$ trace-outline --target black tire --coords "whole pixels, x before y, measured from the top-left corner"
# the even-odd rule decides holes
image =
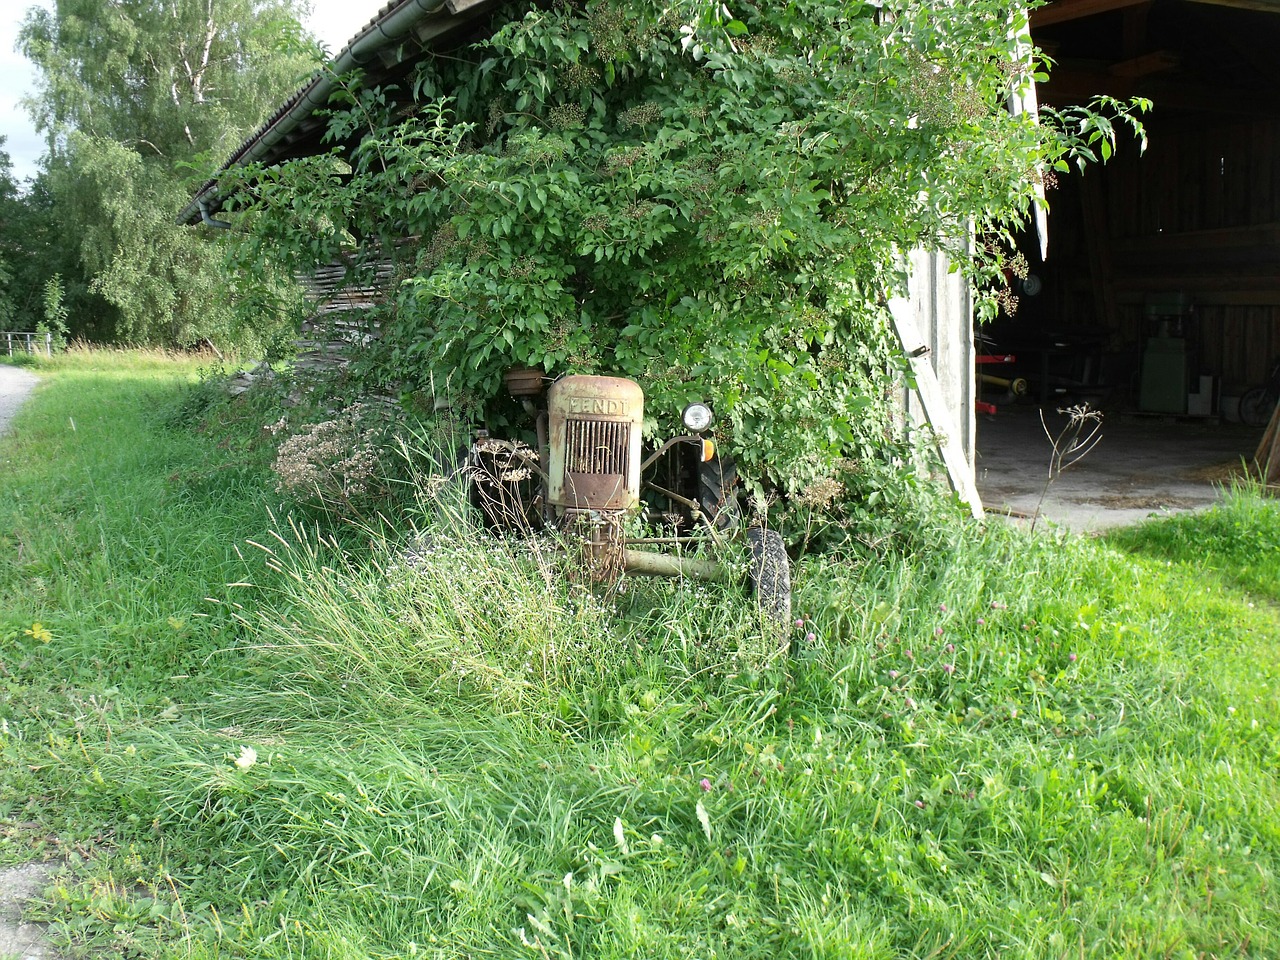
[[[1262,427],[1268,424],[1275,408],[1277,398],[1265,387],[1255,387],[1245,392],[1241,397],[1239,403],[1239,413],[1241,421],[1249,427]]]
[[[714,455],[710,461],[697,463],[699,505],[703,515],[717,531],[725,531],[737,525],[742,518],[737,494],[738,478],[735,461],[731,458]]]
[[[533,506],[537,496],[536,479],[518,457],[513,453],[515,445],[496,442],[489,446],[473,445],[469,453],[466,474],[469,481],[469,495],[473,506],[481,511],[486,529],[506,534],[526,535],[533,529],[537,516]]]
[[[791,577],[790,562],[783,539],[777,531],[751,526],[746,534],[750,552],[748,573],[753,593],[761,610],[768,619],[780,625],[790,624],[791,618]]]

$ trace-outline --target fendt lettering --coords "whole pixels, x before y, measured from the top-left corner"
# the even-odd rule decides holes
[[[606,397],[569,397],[570,413],[577,414],[623,417],[628,415],[627,401]]]

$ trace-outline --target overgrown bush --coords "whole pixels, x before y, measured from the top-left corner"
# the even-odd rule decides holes
[[[999,276],[1009,234],[1041,195],[1051,170],[1111,149],[1112,124],[1092,111],[1035,118],[1005,108],[1041,68],[1026,39],[1026,13],[1001,2],[888,4],[825,0],[736,8],[701,0],[657,6],[638,0],[593,0],[584,4],[508,5],[493,16],[489,38],[425,59],[405,88],[375,87],[344,76],[327,135],[334,144],[360,140],[351,154],[326,154],[228,176],[227,188],[243,187],[239,265],[252,272],[280,259],[306,270],[362,239],[356,262],[397,255],[402,283],[379,317],[383,334],[352,366],[368,383],[448,395],[458,408],[505,428],[519,411],[494,402],[508,366],[632,376],[647,390],[650,435],[669,429],[691,399],[711,399],[720,415],[723,447],[737,457],[743,477],[793,495],[836,477],[838,463],[852,457],[872,486],[909,482],[897,464],[909,454],[890,412],[902,368],[885,320],[884,297],[900,288],[900,253],[921,246],[947,250],[973,279]],[[969,249],[973,227],[992,240]]]

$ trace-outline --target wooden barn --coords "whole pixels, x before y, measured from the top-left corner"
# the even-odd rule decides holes
[[[1041,260],[1041,238],[1031,229],[1019,242],[1032,271],[1026,280],[1013,279],[1019,308],[982,331],[975,352],[971,305],[963,284],[932,256],[915,254],[912,295],[895,310],[923,390],[906,401],[916,418],[928,417],[941,439],[949,474],[959,493],[981,512],[973,475],[978,426],[974,413],[987,367],[974,367],[975,353],[1014,354],[1017,363],[997,379],[1020,378],[1028,384],[1030,398],[1047,407],[1084,399],[1108,409],[1165,415],[1235,418],[1239,395],[1264,379],[1280,347],[1280,106],[1271,95],[1266,61],[1280,36],[1280,3],[1272,0],[1055,0],[1031,13],[1032,40],[1053,59],[1052,79],[1038,89],[1041,102],[1058,108],[1088,102],[1096,95],[1149,97],[1155,107],[1145,118],[1151,146],[1141,155],[1135,142],[1124,142],[1107,165],[1060,177],[1049,191],[1049,257]],[[334,74],[360,67],[379,84],[397,83],[409,75],[423,50],[444,51],[475,39],[486,31],[492,0],[392,0],[335,57]],[[229,158],[226,165],[287,160],[321,151],[333,74],[325,72],[296,94]],[[304,333],[307,360],[322,362],[341,356],[341,312],[347,304],[368,302],[391,277],[385,268],[343,290],[334,265],[317,265],[317,318]],[[185,223],[214,223],[222,199],[216,177],[204,185],[180,215]]]
[[[1022,292],[1015,318],[1004,318],[988,331],[1000,349],[1018,354],[1034,395],[1046,402],[1063,393],[1091,397],[1114,409],[1177,415],[1236,417],[1235,399],[1263,380],[1280,351],[1280,111],[1273,59],[1280,40],[1280,4],[1271,0],[1057,0],[1031,13],[1032,39],[1054,62],[1049,83],[1039,86],[1040,101],[1059,108],[1086,102],[1095,95],[1150,98],[1154,106],[1144,119],[1150,146],[1142,155],[1130,139],[1106,165],[1062,177],[1051,193],[1049,258],[1043,264],[1030,236],[1023,244],[1034,278]]]
[[[360,68],[367,82],[385,87],[405,82],[425,52],[448,52],[482,37],[488,29],[489,13],[499,4],[490,0],[392,0],[337,54],[330,67],[292,97],[229,157],[221,170],[252,163],[271,164],[320,153],[331,146],[323,141],[328,122],[327,106],[338,75]],[[911,293],[891,304],[899,331],[921,388],[903,394],[909,424],[928,421],[953,486],[979,517],[983,511],[974,481],[975,438],[972,309],[968,287],[940,255],[918,251],[911,254]],[[300,365],[313,367],[343,362],[348,348],[378,334],[345,320],[348,311],[376,302],[397,279],[389,263],[365,264],[360,272],[335,263],[317,265],[315,276],[300,278],[315,304],[314,314],[303,326],[298,344]],[[217,176],[204,184],[180,214],[180,223],[227,227],[217,216],[225,199]]]

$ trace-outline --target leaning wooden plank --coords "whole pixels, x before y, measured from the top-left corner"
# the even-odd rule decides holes
[[[888,300],[888,308],[899,340],[906,355],[909,359],[916,382],[916,388],[926,420],[934,432],[952,490],[969,506],[974,519],[983,519],[984,512],[969,463],[960,444],[958,430],[929,357],[929,349],[917,326],[910,301],[902,296]]]
[[[1254,463],[1264,484],[1269,485],[1280,483],[1280,404],[1277,404],[1262,439],[1254,456]]]

